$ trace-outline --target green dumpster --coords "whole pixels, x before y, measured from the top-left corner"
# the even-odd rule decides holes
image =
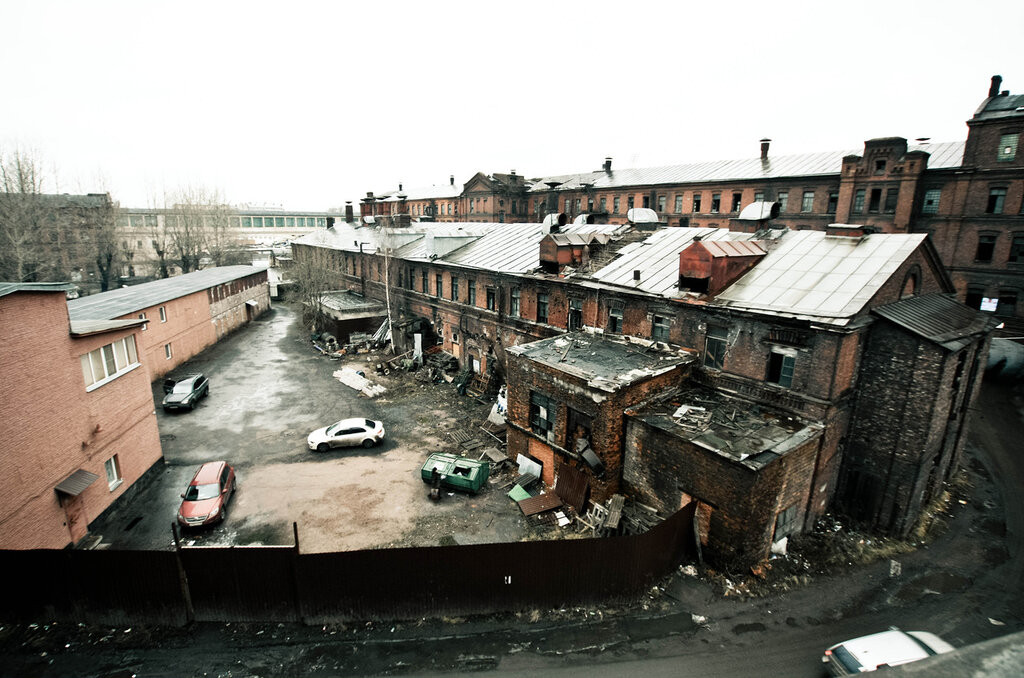
[[[435,469],[441,475],[441,486],[476,494],[487,481],[489,474],[489,461],[469,459],[448,453],[432,453],[428,457],[421,470],[421,477],[424,482],[430,483]]]

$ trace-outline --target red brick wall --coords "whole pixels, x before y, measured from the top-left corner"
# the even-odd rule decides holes
[[[0,374],[5,384],[5,396],[0,401],[0,484],[0,548],[62,548],[71,541],[55,486],[80,467],[100,477],[82,494],[87,522],[94,519],[162,456],[145,356],[139,352],[140,366],[87,393],[80,364],[80,355],[133,333],[138,345],[140,332],[135,328],[75,339],[70,336],[66,301],[62,293],[15,293],[0,298],[0,324],[4,329],[4,341],[0,342]],[[107,484],[103,463],[117,453],[124,482],[111,492]]]
[[[153,380],[162,376],[217,341],[217,334],[210,318],[210,303],[205,290],[144,309],[148,321],[145,331],[140,331],[138,336]],[[167,359],[163,345],[171,344],[171,358]],[[160,306],[165,309],[167,321],[160,322]],[[137,318],[139,313],[131,313],[124,318]]]

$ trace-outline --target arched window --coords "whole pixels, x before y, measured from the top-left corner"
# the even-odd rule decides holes
[[[919,293],[920,281],[920,270],[918,266],[914,266],[907,272],[902,285],[900,296],[901,299],[915,296]]]

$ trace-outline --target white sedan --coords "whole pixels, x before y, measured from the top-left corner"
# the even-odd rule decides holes
[[[894,666],[920,660],[935,655],[953,651],[953,647],[934,634],[928,632],[912,631],[906,632],[891,626],[888,631],[878,633],[846,641],[832,646],[825,651],[822,661],[831,676],[842,676],[869,672],[885,666]]]
[[[385,437],[383,422],[360,418],[351,418],[342,420],[330,426],[315,430],[308,436],[307,441],[309,449],[319,452],[326,452],[332,448],[356,446],[361,446],[368,448],[380,443]]]

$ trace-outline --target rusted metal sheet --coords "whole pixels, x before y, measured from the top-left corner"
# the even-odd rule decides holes
[[[567,504],[575,510],[578,515],[583,513],[585,504],[589,496],[590,486],[588,476],[578,469],[565,463],[560,463],[558,469],[555,488],[555,493]]]
[[[555,493],[545,493],[519,502],[519,506],[525,516],[529,516],[562,506],[562,501]]]

